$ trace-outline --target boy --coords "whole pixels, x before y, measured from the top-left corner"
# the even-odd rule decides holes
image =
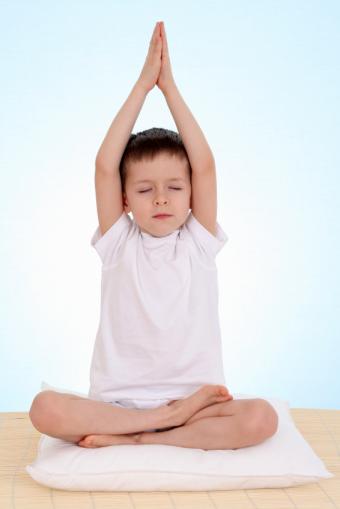
[[[30,415],[33,424],[41,432],[73,442],[83,447],[97,447],[119,444],[162,444],[205,449],[233,449],[256,444],[273,435],[277,431],[278,417],[272,406],[264,399],[233,400],[224,384],[219,325],[215,256],[228,239],[217,221],[216,178],[213,156],[201,130],[180,95],[172,76],[164,24],[159,21],[154,30],[145,64],[135,86],[113,122],[97,154],[95,182],[99,225],[91,241],[102,261],[102,300],[101,317],[91,365],[89,399],[47,390],[38,394],[32,404]],[[157,84],[166,99],[180,134],[163,129],[153,129],[129,136],[147,94]],[[133,212],[134,222],[127,214]]]

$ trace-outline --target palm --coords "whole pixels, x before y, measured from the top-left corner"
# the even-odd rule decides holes
[[[157,82],[157,86],[163,91],[164,91],[166,87],[170,84],[174,82],[171,67],[168,49],[167,41],[164,27],[164,23],[162,21],[161,26],[162,49],[161,56],[161,65],[159,74]]]

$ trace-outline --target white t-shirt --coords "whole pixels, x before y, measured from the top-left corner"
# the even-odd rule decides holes
[[[91,240],[91,244],[97,251],[102,262],[101,307],[100,321],[96,337],[91,364],[89,398],[107,402],[123,399],[181,399],[195,392],[204,384],[225,384],[218,310],[218,285],[215,258],[228,239],[221,227],[217,222],[217,237],[213,235],[198,222],[191,211],[182,227],[163,237],[156,237],[141,230],[125,211],[102,237],[98,226]]]

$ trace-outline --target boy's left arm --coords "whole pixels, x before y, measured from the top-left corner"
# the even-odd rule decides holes
[[[164,92],[166,100],[186,149],[192,170],[191,183],[191,209],[194,216],[212,235],[216,236],[217,206],[217,189],[215,163],[213,155],[201,129],[181,96],[175,84],[174,84]]]
[[[192,213],[195,217],[212,235],[216,236],[217,206],[217,188],[215,164],[212,152],[206,140],[202,131],[182,97],[175,83],[172,73],[166,36],[165,31],[164,24],[162,21],[161,26],[162,48],[162,59],[160,72],[157,84],[163,93],[185,147],[190,163],[192,171],[192,197]]]

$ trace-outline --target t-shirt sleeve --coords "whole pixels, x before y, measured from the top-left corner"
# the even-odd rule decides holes
[[[215,258],[218,253],[223,247],[228,240],[228,238],[226,234],[219,223],[216,221],[216,227],[217,231],[215,236],[202,225],[191,212],[186,222],[186,225],[189,232],[199,250],[200,250],[206,255],[211,258]]]
[[[103,266],[108,266],[114,264],[116,260],[121,248],[126,241],[132,224],[132,221],[128,214],[124,210],[119,219],[102,235],[98,226],[91,239],[91,244],[97,252],[102,262]]]

